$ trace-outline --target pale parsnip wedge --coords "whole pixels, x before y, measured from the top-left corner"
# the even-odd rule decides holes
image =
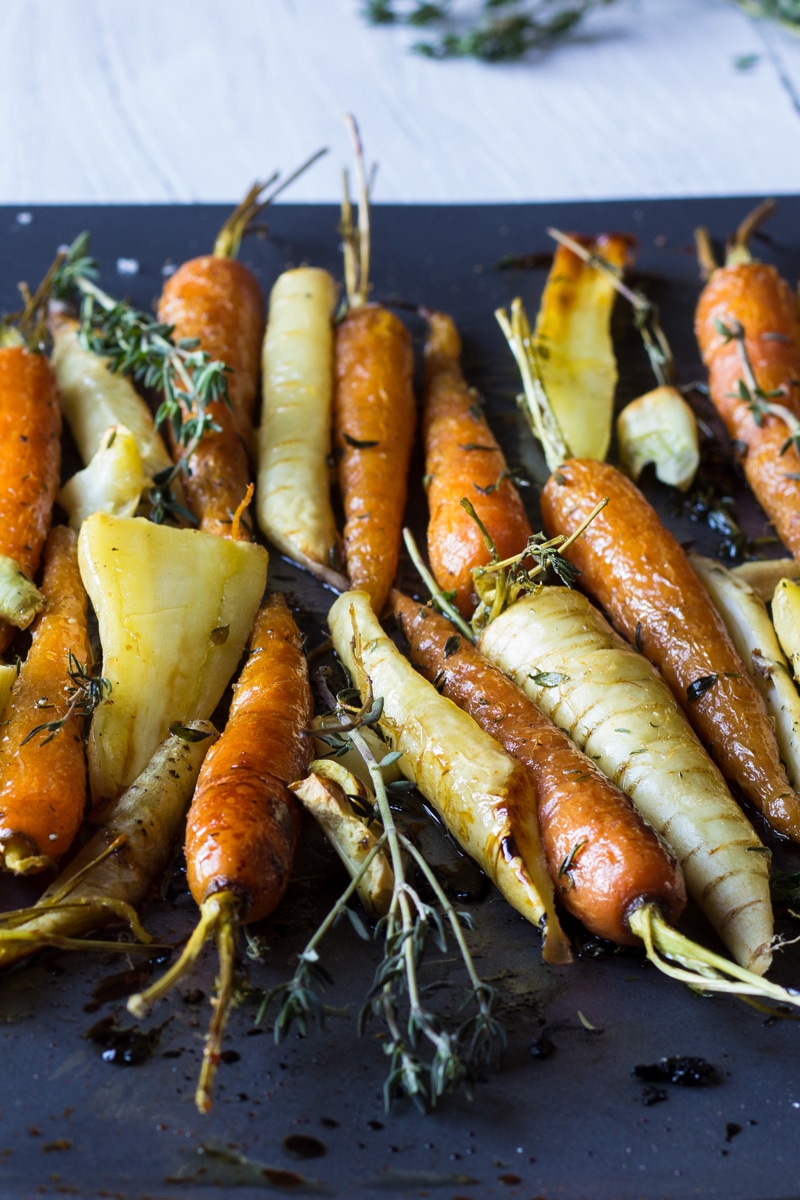
[[[610,318],[616,293],[606,271],[591,266],[565,245],[559,243],[544,291],[534,333],[534,345],[543,384],[554,414],[572,455],[603,460],[609,448],[617,373],[616,360],[610,333]],[[599,254],[608,262],[621,269],[628,256],[629,242],[625,237],[610,235],[593,240],[581,239],[591,253]]]
[[[172,461],[160,435],[155,430],[152,414],[127,377],[110,371],[107,359],[85,348],[80,342],[77,322],[56,310],[51,314],[50,323],[53,336],[52,364],[58,383],[64,413],[84,463],[88,465],[101,446],[110,426],[123,425],[131,431],[139,449],[144,473],[151,480],[161,471],[171,467]]]
[[[771,560],[745,562],[731,569],[734,576],[742,580],[755,590],[765,603],[771,603],[776,588],[782,579],[800,580],[800,565],[792,558],[780,558]]]
[[[684,490],[690,486],[699,465],[699,444],[696,417],[678,390],[671,386],[660,386],[634,400],[625,407],[617,418],[617,434],[619,443],[622,469],[636,482],[647,464],[654,464],[657,478],[666,484]]]
[[[0,618],[20,629],[26,629],[44,606],[44,598],[39,590],[28,576],[24,574],[16,560],[4,554],[0,554]]]
[[[263,533],[280,551],[341,591],[348,585],[334,569],[338,540],[329,494],[330,419],[332,396],[332,319],[337,293],[332,277],[324,270],[306,267],[284,272],[272,288],[267,329],[263,349],[263,406],[258,441],[257,518]]]
[[[10,697],[13,686],[19,673],[19,668],[17,664],[12,664],[0,663],[0,720]]]
[[[99,448],[88,465],[69,479],[60,490],[56,500],[68,514],[70,526],[78,532],[84,520],[94,512],[102,511],[114,516],[129,517],[135,514],[141,500],[142,492],[153,483],[144,473],[138,445],[132,433],[125,426],[117,425],[107,430]]]
[[[731,636],[737,651],[763,696],[774,725],[780,751],[792,788],[797,790],[800,785],[800,698],[765,604],[756,591],[743,580],[714,560],[691,554],[690,562],[709,593]]]
[[[381,727],[393,748],[401,752],[400,769],[432,803],[457,841],[483,868],[509,903],[543,932],[543,955],[548,962],[568,962],[571,953],[554,908],[553,889],[541,849],[534,797],[526,771],[467,715],[416,672],[380,627],[366,592],[352,591],[341,596],[330,609],[329,624],[334,645],[364,698],[370,692],[384,701]]]
[[[382,849],[374,851],[379,841],[366,822],[357,815],[341,782],[328,774],[332,760],[320,760],[310,764],[309,774],[303,781],[293,784],[290,788],[317,821],[352,878],[363,872],[357,886],[357,893],[366,911],[377,919],[386,915],[393,895],[394,875],[387,856]],[[374,850],[373,856],[364,870],[364,865]]]
[[[795,680],[800,678],[800,584],[788,578],[782,578],[776,586],[772,601],[772,615],[774,626],[781,648],[791,663]]]
[[[699,904],[739,964],[761,975],[770,965],[773,920],[769,889],[769,856],[696,737],[657,671],[618,635],[583,595],[563,587],[545,587],[536,595],[518,600],[485,629],[477,645],[492,662],[506,672],[598,765],[629,797],[643,816],[669,846],[683,870],[689,894]]]
[[[97,615],[103,654],[102,674],[111,683],[111,694],[94,712],[88,743],[90,786],[95,806],[115,798],[142,770],[173,723],[209,718],[239,662],[265,587],[268,554],[263,547],[191,530],[160,526],[140,518],[120,518],[97,512],[84,522],[79,537],[79,560],[82,578]]]

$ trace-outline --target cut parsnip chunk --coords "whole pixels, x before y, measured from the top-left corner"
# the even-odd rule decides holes
[[[144,473],[138,445],[131,431],[123,426],[113,426],[107,430],[99,448],[87,467],[73,475],[61,489],[56,500],[69,515],[71,527],[78,532],[83,521],[94,512],[102,511],[115,516],[128,517],[136,513],[143,491],[153,483]]]
[[[0,618],[21,629],[26,629],[44,606],[44,597],[32,581],[22,570],[16,560],[4,554],[0,554]]]
[[[622,469],[636,482],[647,464],[654,464],[657,478],[666,484],[684,490],[690,486],[699,465],[699,444],[696,417],[678,390],[670,386],[660,386],[634,400],[623,409],[616,421]]]
[[[329,494],[330,417],[332,397],[332,319],[337,293],[333,278],[324,270],[307,267],[283,272],[271,292],[268,324],[263,349],[263,407],[258,442],[257,518],[263,533],[281,552],[340,589],[346,585],[333,566],[338,540]]]
[[[767,709],[774,724],[781,757],[794,790],[800,786],[800,698],[765,604],[756,591],[743,580],[714,560],[691,554],[690,561],[709,593],[731,636],[737,651],[764,698]]]
[[[85,348],[79,340],[78,322],[56,311],[49,318],[54,341],[51,361],[58,383],[64,413],[84,463],[88,465],[102,445],[108,428],[123,424],[132,434],[139,449],[144,474],[150,479],[173,464],[160,435],[155,431],[152,414],[127,377],[110,371],[108,359]]]
[[[732,573],[753,588],[765,603],[770,603],[781,579],[800,580],[800,565],[792,558],[781,558],[771,560],[745,562],[732,569]]]
[[[97,615],[103,654],[102,675],[111,682],[111,696],[97,707],[90,730],[88,750],[91,793],[96,806],[116,798],[144,767],[173,724],[210,717],[239,661],[256,614],[266,583],[267,553],[263,547],[200,532],[157,525],[140,518],[120,518],[97,512],[85,520],[79,536],[79,560],[82,578]]]
[[[361,874],[357,887],[358,895],[366,911],[373,917],[382,917],[387,913],[393,893],[394,875],[384,850],[376,850],[377,838],[366,822],[357,815],[348,797],[346,786],[336,776],[334,760],[319,760],[310,764],[310,772],[305,780],[291,785],[291,789],[317,821],[352,878]],[[363,864],[375,852],[365,869]],[[334,766],[333,778],[329,773]]]
[[[611,435],[613,403],[617,379],[617,367],[610,331],[610,318],[616,292],[606,272],[590,265],[571,249],[559,244],[543,295],[534,333],[534,345],[543,384],[558,423],[572,455],[603,460],[607,453]],[[628,238],[610,235],[591,239],[579,239],[591,253],[599,255],[621,270],[628,256]]]
[[[535,799],[527,772],[467,715],[418,673],[382,629],[372,609],[367,592],[352,591],[340,596],[328,613],[333,644],[365,700],[369,693],[383,701],[382,729],[393,749],[400,751],[399,767],[438,811],[453,836],[489,875],[510,904],[543,931],[545,960],[564,963],[572,956],[555,912],[553,890],[540,844]]]
[[[774,626],[781,648],[791,663],[795,679],[800,679],[800,585],[789,578],[782,578],[776,587],[772,602],[772,615]]]
[[[9,699],[15,681],[19,672],[19,667],[15,664],[10,664],[0,663],[0,718],[1,718]]]

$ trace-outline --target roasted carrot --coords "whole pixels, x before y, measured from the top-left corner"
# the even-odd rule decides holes
[[[84,697],[82,681],[90,678],[91,654],[87,630],[87,599],[78,568],[76,534],[65,526],[52,528],[47,542],[43,588],[46,606],[34,623],[30,651],[21,668],[4,715],[0,754],[0,858],[5,869],[22,874],[42,871],[54,865],[69,848],[81,824],[86,802],[86,776],[83,719],[78,701]]]
[[[800,841],[800,800],[789,784],[763,700],[734,647],[723,622],[683,550],[636,487],[614,468],[591,460],[568,459],[549,479],[541,496],[542,518],[548,531],[569,535],[604,497],[609,503],[570,549],[570,559],[581,572],[580,583],[604,607],[619,630],[659,668],[702,741],[722,771],[778,832]]]
[[[366,302],[369,290],[369,209],[360,143],[354,121],[348,120],[355,147],[360,187],[358,231],[353,229],[349,197],[345,195],[343,222],[348,311],[336,329],[334,345],[334,374],[333,441],[345,518],[343,538],[347,575],[353,587],[369,592],[375,612],[381,612],[396,572],[407,489],[407,476],[416,420],[413,387],[413,354],[410,335],[401,321],[383,306]]]
[[[192,966],[207,938],[215,932],[221,963],[219,994],[207,1039],[196,1099],[201,1112],[211,1108],[211,1085],[220,1056],[222,1036],[232,993],[235,937],[239,923],[261,920],[277,906],[288,883],[301,820],[299,804],[287,786],[303,775],[311,755],[312,739],[302,736],[311,724],[312,704],[307,668],[297,627],[281,594],[271,596],[259,612],[250,641],[248,658],[236,684],[226,729],[205,760],[187,821],[186,842],[187,875],[191,892],[201,911],[200,921],[178,962],[150,990],[129,1000],[130,1010],[140,1014]]]
[[[265,308],[260,286],[252,273],[233,256],[239,244],[224,237],[226,222],[214,253],[187,261],[167,280],[158,305],[158,318],[173,329],[174,339],[195,339],[212,360],[224,362],[230,370],[228,381],[229,408],[222,400],[213,401],[206,409],[219,429],[208,429],[187,457],[184,485],[187,501],[203,530],[230,537],[232,518],[252,479],[249,457],[258,384],[261,347],[265,322]],[[240,523],[240,536],[248,539],[247,527]]]
[[[532,531],[519,494],[509,475],[505,458],[473,393],[466,384],[460,366],[461,343],[454,321],[444,313],[428,314],[428,335],[425,350],[424,433],[427,497],[430,515],[427,534],[428,554],[436,581],[443,590],[456,592],[455,604],[464,617],[470,616],[476,604],[472,571],[489,561],[490,553],[480,527],[462,505],[462,497],[468,498],[501,559],[521,551]]]
[[[595,934],[622,944],[639,944],[640,939],[630,931],[629,919],[637,907],[655,902],[674,923],[687,900],[682,874],[671,854],[627,798],[517,686],[483,656],[441,616],[394,590],[391,594],[392,608],[410,645],[412,663],[429,679],[435,679],[440,692],[464,709],[511,754],[525,764],[534,780],[542,847],[560,902]]]
[[[55,380],[47,357],[20,345],[3,345],[0,338],[0,457],[3,467],[0,477],[0,554],[11,558],[25,576],[33,577],[37,570],[51,520],[54,499],[59,484],[61,415]],[[12,625],[0,621],[0,653],[7,648],[14,634]]]
[[[709,392],[740,457],[747,481],[787,548],[800,562],[800,453],[796,437],[800,415],[800,323],[794,291],[773,266],[751,260],[746,241],[754,222],[755,214],[740,227],[726,265],[718,268],[710,259],[705,265],[711,274],[698,302],[694,328],[703,360],[709,371]]]

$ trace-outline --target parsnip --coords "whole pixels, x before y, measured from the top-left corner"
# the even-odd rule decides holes
[[[800,679],[800,584],[788,578],[782,578],[776,586],[772,601],[772,615],[775,629],[781,648],[791,662],[795,679]]]
[[[629,797],[674,853],[684,871],[688,892],[697,901],[736,960],[750,970],[763,975],[771,962],[772,914],[769,892],[769,856],[695,736],[655,668],[619,637],[583,595],[563,587],[546,587],[537,595],[519,600],[484,631],[478,644],[482,652],[513,679],[598,765]]]
[[[545,960],[553,962],[567,962],[571,954],[554,910],[553,891],[542,852],[531,784],[523,767],[512,759],[473,720],[420,676],[383,631],[364,592],[352,591],[341,596],[330,609],[329,624],[334,645],[364,697],[370,692],[383,701],[382,730],[402,756],[398,761],[401,770],[433,804],[458,842],[482,867],[514,908],[543,930]]]
[[[534,342],[543,385],[561,430],[574,456],[604,459],[610,443],[613,403],[617,379],[617,367],[610,334],[610,318],[616,292],[607,273],[586,263],[567,246],[559,244],[542,298],[534,334]],[[609,235],[594,240],[582,239],[590,251],[599,255],[621,269],[627,258],[628,242],[624,237]]]
[[[114,799],[142,770],[173,723],[207,718],[212,713],[239,661],[261,599],[266,579],[267,551],[262,547],[193,530],[157,525],[140,518],[120,518],[97,512],[84,522],[79,537],[79,559],[82,577],[97,616],[103,653],[102,675],[111,683],[111,694],[96,710],[91,724],[88,748],[91,792],[95,805]]]
[[[143,491],[153,483],[144,473],[138,445],[131,431],[120,424],[107,429],[99,448],[85,468],[71,477],[60,490],[56,500],[69,515],[71,527],[78,532],[84,519],[97,511],[103,511],[115,516],[132,516],[136,513]]]
[[[291,789],[319,824],[352,878],[363,872],[357,886],[358,896],[367,912],[374,917],[386,916],[393,895],[394,875],[386,853],[375,849],[378,844],[376,834],[363,819],[358,816],[349,798],[347,787],[360,784],[354,776],[350,776],[351,783],[345,785],[336,768],[349,775],[336,760],[328,759],[311,762],[308,777],[292,785]],[[381,828],[378,823],[377,828],[380,837]]]
[[[692,410],[674,386],[659,386],[629,403],[617,417],[617,431],[622,469],[636,482],[647,464],[654,464],[657,478],[667,484],[686,491],[692,481],[700,462],[697,422]]]
[[[329,496],[330,419],[332,392],[332,316],[336,301],[336,288],[331,276],[324,270],[306,267],[284,272],[272,288],[268,323],[263,349],[263,406],[258,442],[257,518],[263,533],[281,552],[341,590],[347,585],[334,568],[338,539]]]
[[[779,559],[745,562],[731,569],[734,576],[741,579],[754,589],[765,603],[771,603],[776,587],[783,578],[793,580],[800,578],[800,565],[792,558],[779,558]]]
[[[52,365],[57,379],[64,414],[84,463],[88,465],[102,445],[108,429],[113,426],[123,425],[130,430],[139,449],[144,474],[151,479],[161,471],[171,467],[172,461],[160,436],[155,430],[151,411],[125,375],[110,371],[107,359],[85,348],[79,340],[78,322],[57,311],[51,314],[50,323],[53,338]]]
[[[800,698],[765,604],[757,592],[743,580],[714,560],[691,554],[691,564],[706,588],[723,619],[741,658],[759,688],[773,722],[782,760],[793,788],[797,791],[800,786]]]
[[[6,621],[17,628],[24,629],[30,625],[36,615],[45,606],[42,594],[32,581],[22,570],[14,558],[0,553],[0,619]]]

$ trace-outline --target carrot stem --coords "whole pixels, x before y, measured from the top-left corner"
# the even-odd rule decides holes
[[[238,900],[233,892],[223,892],[219,895],[219,913],[216,924],[216,937],[220,968],[216,996],[211,1000],[214,1010],[206,1036],[202,1064],[195,1099],[198,1110],[206,1114],[212,1107],[211,1093],[217,1068],[221,1059],[223,1035],[234,996],[236,942],[238,927]]]

